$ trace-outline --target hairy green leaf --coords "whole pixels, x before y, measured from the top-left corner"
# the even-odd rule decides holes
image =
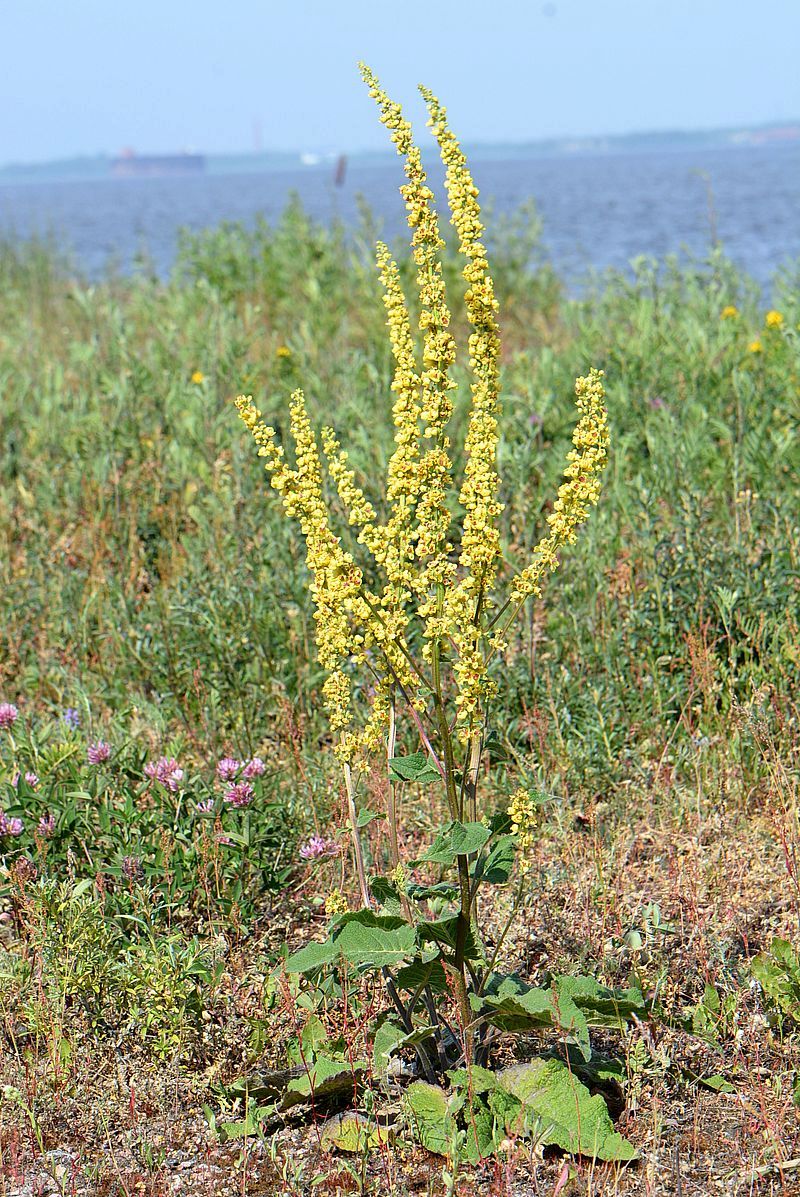
[[[472,871],[474,879],[492,884],[506,884],[510,877],[516,853],[517,840],[515,836],[505,835],[496,839],[486,856],[479,859],[475,864]]]
[[[587,1088],[562,1061],[537,1059],[504,1070],[497,1075],[498,1085],[519,1099],[524,1107],[526,1129],[543,1145],[553,1144],[568,1152],[603,1160],[632,1160],[638,1158],[635,1148],[615,1130],[605,1102],[600,1095],[592,1096]]]
[[[422,1146],[428,1150],[440,1155],[446,1155],[450,1144],[452,1128],[452,1118],[448,1109],[448,1097],[444,1089],[420,1080],[411,1084],[405,1093],[405,1102],[417,1137]]]
[[[392,782],[413,782],[419,784],[426,784],[441,780],[440,772],[425,753],[419,751],[415,753],[400,757],[394,757],[389,760],[389,777]]]
[[[455,820],[441,830],[430,849],[415,863],[436,863],[444,865],[454,864],[458,856],[471,855],[481,849],[491,836],[488,828],[481,823],[470,823],[464,824]]]

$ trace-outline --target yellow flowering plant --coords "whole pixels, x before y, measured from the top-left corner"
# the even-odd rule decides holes
[[[516,851],[531,847],[537,797],[520,789],[507,810],[483,818],[479,798],[497,661],[506,649],[506,635],[528,598],[536,595],[598,500],[609,441],[602,372],[593,369],[574,384],[579,418],[563,478],[542,536],[527,562],[515,570],[504,557],[499,524],[502,507],[497,462],[500,408],[500,344],[497,301],[490,272],[477,188],[443,106],[428,88],[420,88],[446,172],[447,197],[463,263],[470,385],[462,477],[455,478],[450,432],[454,404],[456,347],[445,290],[440,227],[419,149],[399,105],[389,98],[368,66],[360,70],[406,170],[403,186],[418,295],[416,329],[402,288],[400,268],[383,242],[377,245],[377,263],[394,366],[392,385],[394,441],[380,506],[366,496],[332,427],[315,434],[302,390],[294,391],[289,408],[293,462],[248,395],[235,401],[288,516],[297,521],[305,541],[318,657],[326,675],[322,695],[342,770],[360,911],[347,911],[338,893],[327,941],[310,945],[288,958],[288,970],[311,976],[328,965],[380,970],[393,1008],[391,1049],[413,1043],[428,1081],[460,1063],[485,1062],[493,1029],[559,1024],[586,1050],[592,1003],[611,1001],[587,977],[582,995],[567,988],[546,994],[496,974],[484,951],[476,916],[480,885],[509,883]],[[416,861],[402,861],[398,811],[403,786],[437,785],[448,816],[428,850]],[[370,875],[361,828],[372,812],[359,811],[359,786],[378,758],[388,773],[389,862],[385,873]],[[455,996],[459,1034],[438,1010],[448,991]],[[417,752],[398,755],[398,727],[404,743],[416,741]],[[412,868],[436,873],[436,881],[415,881]],[[333,512],[344,509],[347,523],[337,527]]]

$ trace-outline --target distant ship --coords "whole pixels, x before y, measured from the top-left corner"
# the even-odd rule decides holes
[[[185,152],[172,155],[140,155],[127,148],[111,164],[112,176],[124,178],[159,177],[170,177],[203,174],[206,167],[206,160],[203,155]]]

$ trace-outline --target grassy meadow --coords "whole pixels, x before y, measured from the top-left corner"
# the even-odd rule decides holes
[[[523,777],[548,795],[521,911],[502,946],[504,965],[527,978],[582,971],[609,985],[638,984],[659,1015],[606,1038],[625,1064],[618,1126],[642,1157],[631,1166],[570,1157],[521,1142],[485,1163],[443,1159],[400,1137],[361,1154],[325,1150],[312,1117],[260,1118],[252,1109],[250,1078],[298,1064],[292,1043],[312,1023],[332,1031],[346,1009],[346,1042],[358,1052],[383,999],[371,980],[313,1004],[281,974],[282,955],[323,934],[327,894],[353,885],[345,853],[312,861],[301,850],[313,834],[334,838],[346,815],[321,703],[303,547],[282,513],[232,404],[248,392],[283,436],[289,392],[302,384],[315,421],[332,423],[373,502],[392,446],[390,359],[368,215],[354,237],[315,225],[293,204],[275,228],[229,226],[184,236],[171,277],[160,280],[144,260],[134,275],[87,282],[51,243],[0,246],[0,705],[0,887],[0,1194],[335,1193],[629,1194],[794,1193],[800,1184],[800,703],[800,277],[789,267],[767,298],[716,248],[705,261],[638,261],[632,274],[595,277],[571,299],[544,256],[532,210],[496,227],[492,261],[502,334],[501,527],[504,559],[523,565],[541,534],[574,425],[573,379],[593,365],[605,371],[612,448],[599,508],[512,636],[490,730],[493,800],[502,805]],[[409,787],[401,855],[411,860],[442,819],[436,791]],[[231,799],[225,759],[244,763],[253,793],[245,805]],[[364,829],[371,868],[389,852],[382,819]],[[464,291],[454,250],[444,260],[454,312]],[[455,445],[462,444],[466,383],[456,390]],[[376,809],[386,800],[379,774],[366,780]]]

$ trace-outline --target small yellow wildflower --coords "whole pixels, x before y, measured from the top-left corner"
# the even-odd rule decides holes
[[[737,307],[733,305],[726,305],[722,310],[720,318],[724,320],[736,318],[739,313]]]
[[[332,918],[341,914],[347,913],[349,909],[349,905],[345,896],[339,888],[335,888],[327,896],[325,902],[325,910],[327,917]]]
[[[762,343],[759,339],[755,339],[748,344],[747,348],[749,353],[754,354],[759,354],[763,352],[763,347]]]
[[[290,357],[292,352],[290,348],[286,344],[282,344],[277,347],[275,352],[277,357],[282,358],[286,358]]]
[[[199,370],[195,370],[191,376],[191,382],[196,385],[199,385],[203,383],[205,379],[205,375]]]
[[[410,873],[404,864],[401,861],[388,875],[389,879],[399,892],[404,893],[410,879]]]
[[[775,310],[771,310],[766,313],[765,323],[768,328],[778,328],[782,326],[784,322],[784,318],[781,312]]]

